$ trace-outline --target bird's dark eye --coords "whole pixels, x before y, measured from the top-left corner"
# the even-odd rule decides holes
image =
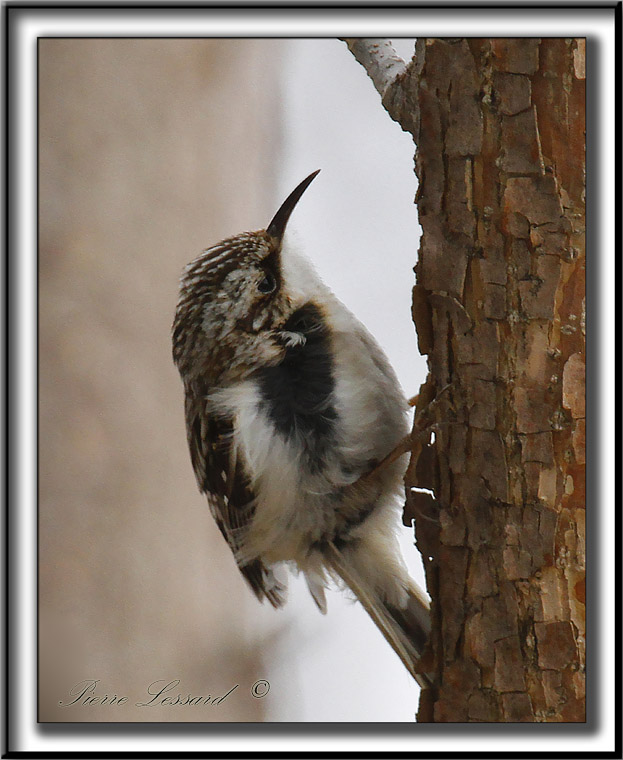
[[[259,283],[257,287],[260,292],[264,294],[268,294],[273,292],[276,288],[277,284],[274,275],[270,272],[265,272],[265,276]]]

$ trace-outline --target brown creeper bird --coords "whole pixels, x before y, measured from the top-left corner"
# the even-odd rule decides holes
[[[413,668],[428,635],[429,615],[426,601],[407,573],[396,541],[396,509],[405,462],[390,456],[408,432],[407,404],[390,364],[372,336],[322,282],[305,259],[284,245],[285,228],[293,209],[319,171],[314,172],[295,188],[265,230],[243,233],[207,249],[184,269],[173,329],[173,357],[183,381],[188,444],[197,481],[246,581],[259,599],[281,607],[285,589],[272,572],[282,562],[303,575],[321,612],[327,611],[324,590],[330,578],[346,585],[357,597],[412,674],[421,681]]]

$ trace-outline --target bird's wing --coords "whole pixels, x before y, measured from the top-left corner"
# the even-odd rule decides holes
[[[284,586],[277,581],[272,571],[259,559],[244,561],[240,559],[240,551],[243,545],[244,536],[253,518],[255,510],[255,499],[241,454],[236,452],[233,442],[233,421],[209,414],[206,401],[207,393],[186,388],[186,425],[192,464],[200,490],[206,494],[212,515],[237,560],[239,569],[258,599],[267,598],[274,607],[281,607],[285,600]]]

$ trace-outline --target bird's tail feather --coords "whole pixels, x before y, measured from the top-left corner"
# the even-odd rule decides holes
[[[424,688],[430,684],[429,676],[416,671],[416,664],[421,656],[430,631],[430,617],[428,604],[423,595],[415,585],[408,589],[409,597],[407,605],[404,609],[380,600],[372,588],[350,568],[343,555],[333,543],[329,543],[326,555],[326,559],[331,569],[347,584],[415,680]]]

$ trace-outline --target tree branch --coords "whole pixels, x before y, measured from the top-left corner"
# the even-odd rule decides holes
[[[403,84],[410,73],[414,69],[411,63],[406,63],[397,53],[389,39],[377,38],[339,38],[346,43],[350,51],[356,59],[365,69],[377,90],[381,96],[383,105],[392,119],[399,123],[403,130],[407,131],[415,136],[417,128],[417,103],[406,101],[406,94],[414,88],[403,88]]]
[[[390,40],[379,38],[342,38],[355,58],[366,70],[380,95],[383,99],[388,89],[394,82],[396,78],[406,70],[406,63],[396,52]]]

